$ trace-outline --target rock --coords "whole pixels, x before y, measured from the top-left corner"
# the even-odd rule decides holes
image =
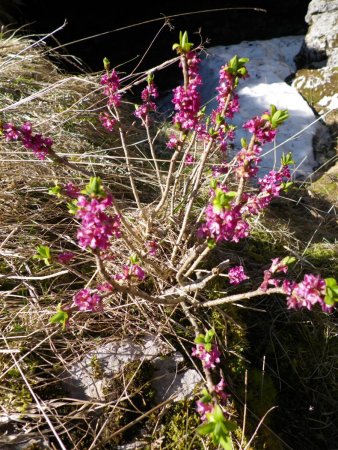
[[[112,342],[102,345],[91,351],[68,369],[67,373],[62,374],[63,384],[73,398],[104,400],[105,396],[104,391],[113,377],[122,371],[130,363],[137,361],[151,361],[154,371],[151,383],[156,393],[154,401],[161,402],[172,396],[178,401],[192,394],[197,383],[201,382],[201,377],[197,371],[192,369],[178,370],[184,360],[183,356],[177,352],[172,355],[168,355],[169,348],[152,335],[140,342],[134,342],[130,339],[119,342]]]
[[[70,392],[71,396],[78,399],[93,399],[104,400],[104,388],[112,377],[120,372],[124,366],[134,361],[141,360],[148,361],[168,351],[162,343],[155,337],[149,337],[140,342],[135,342],[130,339],[121,341],[112,342],[99,346],[87,354],[79,361],[71,366],[67,372],[62,374],[62,378],[66,389]]]
[[[338,163],[337,163],[332,167],[318,179],[309,186],[309,190],[317,194],[331,203],[337,207],[338,207]]]
[[[305,20],[309,25],[309,29],[307,33],[299,55],[297,57],[299,65],[308,66],[312,63],[318,67],[322,67],[326,65],[328,67],[338,67],[338,0],[312,0],[309,5]]]
[[[193,394],[195,388],[202,380],[201,376],[196,370],[192,369],[185,370],[180,372],[179,369],[179,365],[183,363],[184,359],[181,353],[176,352],[172,355],[164,358],[157,358],[153,361],[154,371],[152,385],[156,392],[155,401],[158,403],[162,402],[173,396],[175,401],[179,401],[189,397]]]
[[[317,113],[328,127],[331,132],[332,136],[335,136],[338,130],[338,72],[328,67],[320,69],[304,69],[298,70],[292,84],[300,93],[309,104]],[[319,148],[319,143],[317,146],[316,160],[322,164],[335,155],[335,150],[325,138],[323,148]]]
[[[1,450],[30,450],[32,449],[47,450],[51,448],[47,441],[40,437],[37,437],[37,439],[33,438],[30,435],[26,436],[23,434],[18,435],[7,435],[0,437],[0,446]]]
[[[303,41],[303,36],[289,36],[265,41],[245,41],[240,44],[224,47],[219,46],[208,49],[208,56],[201,62],[201,73],[204,84],[202,88],[202,98],[209,111],[216,105],[215,97],[219,68],[236,54],[241,57],[249,57],[250,61],[247,66],[250,74],[249,78],[240,83],[238,91],[240,98],[241,109],[239,114],[235,115],[233,123],[238,126],[236,149],[239,148],[239,138],[248,134],[241,129],[242,123],[257,115],[260,115],[269,108],[269,104],[274,104],[280,109],[288,109],[291,118],[281,127],[277,136],[277,146],[275,151],[272,144],[265,146],[260,176],[275,167],[279,167],[281,154],[291,151],[296,162],[297,175],[306,175],[311,173],[316,165],[313,145],[320,147],[325,146],[331,139],[323,124],[316,122],[316,117],[311,108],[294,87],[287,84],[284,80],[296,71],[296,67],[293,60],[300,48]]]

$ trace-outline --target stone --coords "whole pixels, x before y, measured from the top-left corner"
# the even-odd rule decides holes
[[[118,342],[112,342],[98,346],[83,357],[62,374],[63,385],[73,398],[84,400],[91,399],[103,401],[105,397],[104,391],[113,377],[122,371],[125,366],[134,361],[150,361],[154,370],[151,382],[151,386],[155,389],[155,401],[159,403],[171,397],[176,401],[192,395],[197,384],[201,382],[201,376],[195,369],[182,370],[178,367],[183,364],[184,358],[180,353],[176,352],[172,355],[168,353],[170,349],[153,335],[138,342],[128,339]]]
[[[251,77],[239,83],[238,91],[241,107],[239,114],[235,115],[233,123],[238,126],[237,137],[235,144],[236,151],[239,147],[239,138],[248,135],[241,127],[243,123],[256,115],[260,115],[268,109],[270,104],[274,104],[280,109],[285,109],[289,111],[290,117],[286,123],[280,127],[276,141],[277,145],[269,144],[264,147],[262,166],[259,175],[261,176],[272,169],[280,166],[280,158],[282,153],[292,152],[295,161],[296,175],[302,176],[310,174],[316,166],[313,144],[321,148],[329,143],[331,137],[322,123],[316,122],[317,118],[312,109],[294,87],[284,81],[296,71],[294,59],[300,48],[304,38],[300,36],[290,36],[263,41],[245,41],[239,44],[224,47],[219,46],[208,49],[207,55],[201,63],[201,73],[204,84],[201,91],[203,103],[207,105],[207,112],[216,106],[215,91],[218,81],[218,72],[221,66],[236,54],[240,57],[249,57],[250,61],[247,65]]]
[[[175,352],[174,354],[163,358],[155,358],[153,362],[154,371],[152,385],[156,392],[155,399],[156,403],[160,403],[172,397],[175,402],[188,398],[193,395],[196,386],[200,384],[202,380],[201,376],[195,369],[181,370],[179,368],[180,364],[184,363],[184,359],[181,353]]]
[[[338,127],[338,71],[328,67],[318,69],[302,69],[298,70],[292,84],[322,119],[327,126],[333,136],[337,135]],[[316,159],[319,164],[323,164],[335,155],[335,150],[331,142],[325,140],[324,138],[322,148],[319,148],[319,143],[316,147],[317,152]]]
[[[338,162],[333,166],[325,173],[319,178],[315,181],[309,186],[309,191],[313,192],[331,203],[336,207],[338,207]]]
[[[73,398],[82,399],[91,399],[104,400],[104,389],[112,377],[120,372],[128,364],[137,360],[144,361],[148,361],[168,351],[162,343],[155,337],[147,337],[140,342],[136,342],[131,339],[125,339],[121,341],[110,342],[103,345],[99,345],[93,350],[89,352],[65,372],[62,375],[63,384]]]
[[[300,52],[297,58],[299,65],[306,66],[313,65],[319,67],[327,66],[328,67],[338,67],[338,0],[312,0],[309,5],[305,20],[310,25]]]

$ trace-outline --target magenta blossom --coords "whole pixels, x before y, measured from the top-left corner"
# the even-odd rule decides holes
[[[112,132],[116,123],[116,120],[109,114],[105,112],[99,115],[99,118],[104,128],[105,128],[109,131]]]
[[[198,87],[201,83],[201,78],[198,72],[198,65],[200,61],[196,53],[191,51],[184,56],[187,64],[188,72],[188,81],[187,86],[178,86],[173,91],[174,96],[172,102],[174,104],[174,108],[176,112],[173,118],[173,122],[181,131],[186,132],[190,130],[194,131],[199,122],[200,99],[200,95],[198,91]]]
[[[111,292],[113,291],[113,288],[111,284],[107,282],[103,282],[103,283],[97,286],[97,290],[104,293]]]
[[[201,401],[197,401],[196,404],[196,409],[197,413],[201,416],[201,420],[204,421],[208,420],[206,415],[207,413],[211,413],[213,409],[213,404],[211,403],[205,403]]]
[[[234,169],[236,174],[238,178],[251,178],[257,175],[258,171],[258,165],[261,160],[260,156],[262,149],[258,145],[254,144],[251,149],[249,148],[242,148],[237,154],[235,158],[235,165]]]
[[[304,307],[310,310],[315,304],[319,304],[324,311],[331,310],[326,304],[324,300],[326,293],[326,285],[325,281],[318,275],[308,274],[304,276],[303,281],[290,287],[284,284],[283,287],[289,295],[287,298],[287,304],[289,309],[299,309]]]
[[[62,189],[63,193],[69,197],[72,198],[77,198],[80,194],[80,189],[75,185],[71,182],[68,182]]]
[[[222,404],[225,405],[230,395],[229,393],[225,392],[225,390],[228,386],[223,377],[222,377],[218,384],[216,385],[215,386],[215,391],[217,395],[220,399]]]
[[[4,134],[6,141],[18,140],[21,141],[25,148],[33,151],[34,155],[40,160],[44,160],[46,156],[52,152],[51,148],[53,143],[52,139],[44,137],[40,134],[32,134],[32,127],[29,122],[25,122],[20,128],[15,127],[12,123],[4,123],[2,126]]]
[[[158,243],[156,241],[152,240],[147,242],[147,246],[149,250],[148,252],[150,256],[156,256],[158,252]]]
[[[237,267],[232,267],[228,272],[229,280],[230,284],[238,285],[239,284],[250,277],[245,274],[243,266],[235,266]]]
[[[152,82],[148,84],[146,88],[142,91],[141,96],[143,103],[143,104],[137,107],[135,111],[135,116],[143,120],[144,122],[149,117],[149,113],[152,111],[156,111],[157,110],[157,106],[156,105],[152,99],[156,99],[158,96],[158,92],[157,88],[153,82]]]
[[[202,361],[203,366],[208,369],[214,369],[216,366],[216,364],[220,363],[220,358],[221,354],[216,344],[213,345],[210,351],[206,350],[204,345],[202,344],[197,344],[192,350],[192,356],[194,356],[198,358]]]
[[[179,142],[178,138],[173,134],[171,134],[169,140],[166,145],[168,149],[174,149],[178,146]]]
[[[108,98],[108,105],[112,105],[116,107],[119,107],[121,103],[121,95],[118,91],[120,87],[120,82],[119,77],[116,71],[112,70],[110,74],[108,72],[102,76],[101,81],[101,85],[105,86],[104,89],[104,93]]]
[[[132,265],[127,265],[123,266],[123,272],[115,275],[115,280],[120,281],[125,281],[129,280],[134,281],[134,280],[143,281],[145,278],[145,273],[144,271],[139,265],[135,264],[130,264]]]
[[[121,237],[121,233],[120,228],[121,224],[119,215],[109,216],[103,211],[108,207],[112,205],[112,198],[109,194],[106,198],[88,198],[81,194],[78,198],[77,204],[78,210],[76,214],[77,218],[81,219],[81,227],[78,231],[77,236],[80,246],[83,248],[89,247],[93,249],[101,249],[106,250],[109,246],[109,241],[110,237],[114,236],[117,238]]]
[[[212,239],[216,242],[229,241],[237,242],[241,239],[247,237],[249,234],[249,225],[242,217],[240,204],[229,209],[224,208],[220,210],[216,210],[212,204],[209,204],[206,209],[205,216],[206,221],[199,227],[198,235],[204,238]]]
[[[65,265],[69,264],[70,261],[75,258],[75,254],[71,252],[63,252],[58,255],[57,259],[59,263]]]
[[[103,310],[102,298],[97,294],[92,292],[88,289],[81,289],[73,298],[73,305],[77,307],[79,311],[98,312]]]
[[[269,120],[257,116],[247,122],[242,126],[255,135],[256,141],[262,144],[273,141],[276,135],[277,130],[272,128],[272,125]]]
[[[189,152],[186,156],[184,164],[187,166],[192,165],[196,162],[196,160],[193,155],[192,156]]]

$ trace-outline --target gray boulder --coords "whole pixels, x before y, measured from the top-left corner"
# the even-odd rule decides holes
[[[298,64],[302,66],[307,66],[312,65],[315,67],[338,67],[338,0],[312,0],[309,5],[305,20],[310,25],[300,52],[297,58]]]
[[[158,403],[166,400],[171,397],[176,401],[192,395],[195,387],[201,381],[201,377],[196,370],[182,367],[184,359],[180,353],[171,354],[169,347],[154,336],[150,336],[140,341],[136,342],[131,339],[120,341],[110,342],[103,345],[99,345],[93,350],[89,352],[62,374],[62,380],[65,387],[73,398],[85,400],[90,399],[105,401],[105,389],[109,384],[114,376],[120,373],[131,363],[149,361],[153,368],[151,384],[155,392],[155,399]]]

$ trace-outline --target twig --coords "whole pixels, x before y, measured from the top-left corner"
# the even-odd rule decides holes
[[[220,298],[218,299],[208,301],[200,304],[200,306],[207,307],[211,307],[228,303],[232,303],[238,301],[246,300],[250,299],[254,297],[267,295],[278,294],[285,294],[283,288],[278,287],[276,288],[272,288],[265,291],[258,289],[255,291],[248,292]]]
[[[273,406],[266,412],[259,422],[252,436],[245,447],[244,450],[248,450],[250,447],[250,445],[257,433],[259,429],[263,423],[267,415],[272,411],[277,408],[277,406]]]

